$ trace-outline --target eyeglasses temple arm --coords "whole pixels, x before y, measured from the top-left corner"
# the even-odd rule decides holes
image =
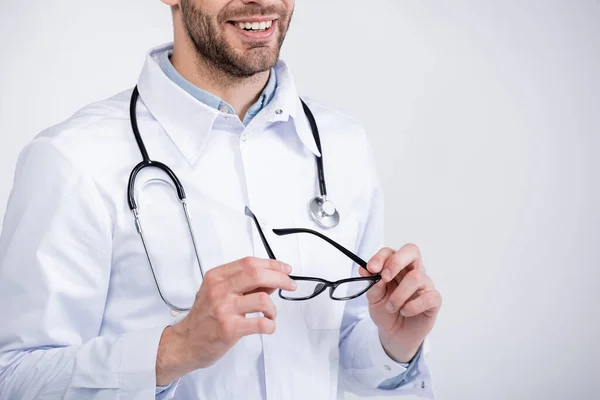
[[[356,263],[368,271],[367,266],[367,262],[363,260],[358,256],[352,252],[336,242],[324,235],[316,231],[310,229],[302,228],[292,228],[288,229],[273,229],[273,232],[278,235],[281,236],[300,233],[306,233],[314,235],[324,240],[351,259]]]
[[[251,217],[255,224],[257,228],[260,237],[267,253],[270,258],[271,259],[276,260],[276,258],[267,240],[259,223],[257,218],[251,210],[246,205],[245,210],[245,214],[250,217]]]

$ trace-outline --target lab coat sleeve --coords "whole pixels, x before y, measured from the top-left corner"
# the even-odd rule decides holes
[[[361,296],[346,303],[340,334],[340,371],[342,388],[346,390],[362,396],[386,396],[415,395],[419,397],[434,399],[435,397],[432,386],[430,372],[426,362],[426,357],[429,352],[429,344],[427,339],[408,369],[388,356],[379,339],[378,329],[369,315],[367,297]],[[376,172],[375,163],[371,150],[367,145],[369,157],[370,176],[368,201],[365,207],[365,217],[358,248],[358,255],[368,261],[383,245],[384,215],[384,203],[382,189]],[[354,267],[353,275],[358,276],[358,266]],[[390,386],[389,382],[399,382],[399,386]]]
[[[39,137],[21,152],[0,238],[0,309],[2,313],[0,324],[0,399],[155,399],[155,362],[158,345],[164,326],[110,337],[99,337],[111,272],[112,218],[96,184],[77,169],[54,145],[51,138]],[[168,398],[169,393],[162,392],[159,398]]]

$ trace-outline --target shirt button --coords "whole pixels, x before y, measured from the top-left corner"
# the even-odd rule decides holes
[[[219,108],[220,111],[224,113],[229,113],[229,110],[227,106],[225,105],[221,105]]]
[[[425,387],[425,382],[423,381],[421,381],[421,388],[424,389]]]
[[[241,136],[241,140],[242,142],[246,142],[247,139],[245,134],[242,134]]]
[[[281,115],[283,112],[283,110],[281,109],[276,109],[275,112],[277,115]]]

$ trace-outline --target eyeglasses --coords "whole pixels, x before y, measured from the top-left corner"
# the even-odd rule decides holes
[[[380,274],[374,274],[367,277],[357,277],[344,279],[333,282],[315,277],[299,276],[289,275],[293,279],[297,286],[296,291],[279,290],[279,296],[283,299],[293,301],[298,301],[307,300],[315,297],[322,293],[329,287],[329,295],[332,300],[344,301],[353,299],[364,294],[381,279]],[[326,236],[316,231],[303,228],[292,228],[290,229],[273,229],[274,234],[281,236],[303,233],[312,234],[327,242],[352,260],[361,267],[368,271],[366,262],[350,251]],[[251,217],[254,222],[269,258],[277,260],[264,234],[256,216],[247,206],[245,212],[247,216]]]

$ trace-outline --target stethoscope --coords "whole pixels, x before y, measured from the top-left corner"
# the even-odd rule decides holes
[[[133,214],[136,228],[139,234],[161,299],[175,312],[189,311],[192,307],[179,307],[173,304],[165,297],[156,275],[156,271],[151,259],[139,216],[138,207],[135,200],[135,184],[138,173],[145,168],[151,167],[157,168],[166,173],[174,185],[185,215],[202,279],[205,275],[200,260],[197,244],[193,230],[190,216],[187,205],[184,187],[174,172],[166,164],[150,159],[138,127],[136,111],[136,107],[139,96],[137,85],[133,91],[130,104],[130,118],[134,136],[142,156],[142,161],[133,168],[129,178],[127,195],[129,207]],[[327,192],[323,162],[323,155],[318,128],[314,116],[304,101],[300,99],[302,106],[310,125],[313,137],[321,156],[316,156],[317,172],[320,194],[310,200],[308,207],[312,220],[321,227],[327,229],[337,226],[340,220],[340,216],[335,206],[327,197]]]

